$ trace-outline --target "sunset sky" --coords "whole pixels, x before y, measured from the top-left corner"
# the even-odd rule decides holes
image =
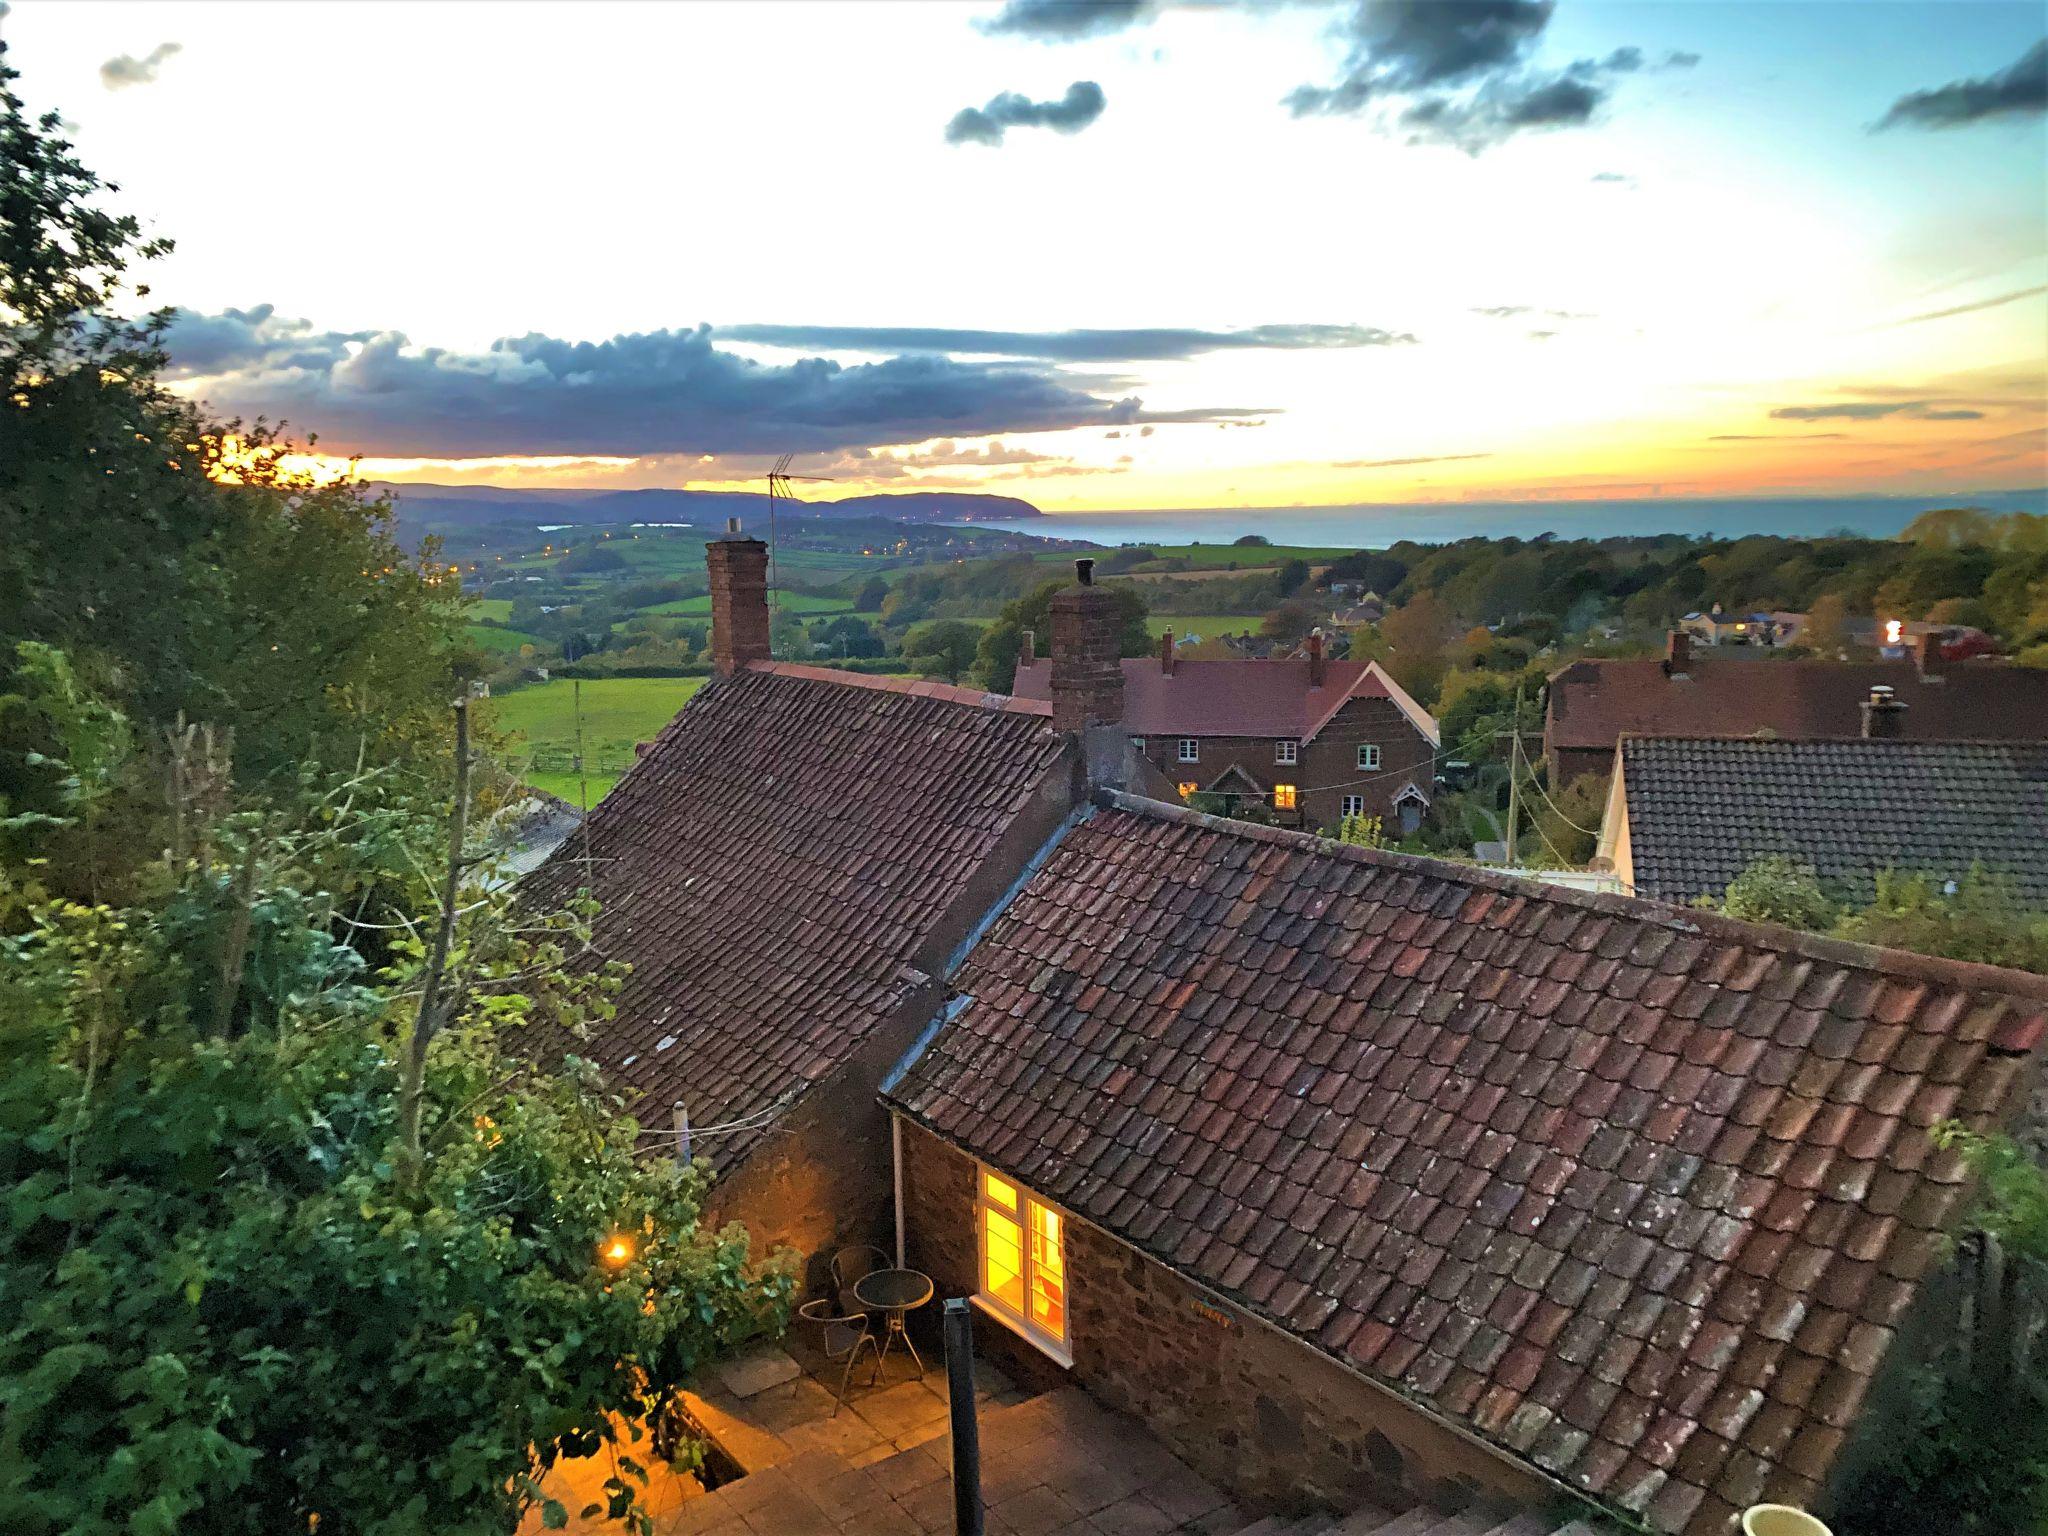
[[[2039,3],[1231,3],[808,3],[83,5],[17,0],[0,25],[29,104],[61,110],[84,156],[177,251],[154,272],[152,299],[182,308],[171,338],[182,385],[226,412],[280,416],[381,478],[530,485],[751,485],[782,450],[848,490],[950,488],[1019,494],[1048,509],[1245,506],[1539,497],[1962,492],[2048,483],[2048,58]]]

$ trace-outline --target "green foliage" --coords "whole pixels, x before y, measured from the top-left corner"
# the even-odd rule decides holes
[[[1947,894],[1929,876],[1880,872],[1873,905],[1842,920],[1837,930],[1839,936],[1886,947],[1907,949],[1954,959],[2048,973],[2048,914],[2025,910],[2009,877],[1974,868]]]
[[[2010,1257],[2023,1262],[2048,1265],[2048,1172],[2023,1146],[2003,1132],[1981,1133],[1957,1121],[1942,1121],[1929,1132],[1937,1146],[1958,1151],[1979,1187],[1978,1203],[1970,1224],[1998,1239]]]
[[[1869,1474],[1848,1492],[1834,1518],[1837,1528],[1865,1536],[1926,1536],[1936,1528],[1945,1536],[2009,1536],[2048,1529],[2048,1414],[2023,1409],[2007,1392],[1932,1368],[1913,1374],[1901,1419],[1890,1426]]]
[[[1769,854],[1754,859],[1728,887],[1720,907],[1730,916],[1747,921],[1775,923],[1823,932],[1833,925],[1840,910],[1823,890],[1817,872],[1809,865],[1782,854]]]
[[[901,645],[906,667],[916,672],[940,674],[950,682],[958,682],[974,664],[982,636],[981,627],[961,620],[937,619],[920,623],[907,631]]]
[[[888,584],[881,577],[869,577],[861,583],[856,593],[853,604],[855,612],[868,613],[879,612],[888,594]]]
[[[1271,545],[1271,540],[1266,536],[1254,533],[1249,533],[1237,537],[1232,541],[1233,547],[1262,547]]]
[[[1050,599],[1069,584],[1062,581],[1044,582],[1027,595],[1006,605],[994,623],[981,632],[974,663],[974,677],[979,686],[1005,694],[1012,690],[1023,630],[1033,630],[1039,655],[1047,655],[1051,636]],[[1114,597],[1121,621],[1120,652],[1126,658],[1150,654],[1154,644],[1147,627],[1148,610],[1145,597],[1133,582],[1116,582],[1102,587]]]
[[[1341,818],[1336,831],[1336,840],[1342,843],[1376,849],[1387,847],[1382,818],[1376,815],[1350,814]]]

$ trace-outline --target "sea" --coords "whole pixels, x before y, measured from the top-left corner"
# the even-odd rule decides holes
[[[1384,547],[1403,540],[1437,543],[1477,536],[1531,538],[1547,532],[1564,539],[1674,534],[1728,538],[1759,534],[1809,537],[1841,532],[1874,537],[1893,537],[1922,512],[1941,507],[1970,506],[1992,511],[2048,513],[2048,488],[1917,496],[1683,499],[1679,498],[1363,504],[1318,507],[1169,509],[1110,512],[1056,512],[1017,520],[975,518],[974,524],[1045,536],[1081,539],[1109,546],[1124,544],[1227,543],[1245,534],[1260,534],[1277,544],[1358,548]]]

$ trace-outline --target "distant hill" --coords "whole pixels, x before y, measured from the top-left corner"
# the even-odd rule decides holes
[[[374,482],[372,488],[394,494],[400,526],[408,535],[513,522],[600,524],[667,522],[713,525],[737,514],[751,526],[766,518],[768,497],[761,493],[652,488],[620,491],[543,489]],[[905,492],[862,495],[835,500],[801,502],[804,517],[824,519],[884,518],[904,522],[951,523],[1039,517],[1040,509],[1019,498],[959,492]]]

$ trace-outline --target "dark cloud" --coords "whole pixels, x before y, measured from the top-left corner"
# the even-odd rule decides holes
[[[1332,467],[1347,469],[1377,469],[1485,459],[1492,457],[1490,452],[1398,458],[1362,461],[1337,461]]]
[[[1295,116],[1359,114],[1392,98],[1402,103],[1392,122],[1415,142],[1441,142],[1475,153],[1519,132],[1577,126],[1590,122],[1610,92],[1605,78],[1653,69],[1692,67],[1699,56],[1674,52],[1652,66],[1638,47],[1619,47],[1605,57],[1580,59],[1553,75],[1530,71],[1529,57],[1553,16],[1555,0],[1359,0],[1343,30],[1350,43],[1341,79],[1333,86],[1300,86],[1284,100]]]
[[[995,17],[975,23],[980,30],[991,35],[1017,35],[1041,41],[1068,41],[1118,32],[1147,19],[1154,8],[1149,0],[1009,0]]]
[[[1019,93],[1007,92],[994,97],[984,108],[964,108],[951,119],[945,130],[946,141],[952,144],[975,143],[999,146],[1009,128],[1044,127],[1066,135],[1076,133],[1091,125],[1103,112],[1107,100],[1099,85],[1092,81],[1075,81],[1057,101],[1034,102]]]
[[[1346,349],[1415,343],[1414,335],[1355,325],[1321,324],[1273,324],[1226,332],[1173,328],[1026,332],[941,328],[747,324],[715,328],[720,338],[776,346],[882,353],[963,353],[1073,362],[1178,360],[1216,351]]]
[[[154,82],[163,63],[182,50],[182,44],[165,41],[140,60],[128,55],[117,56],[102,63],[99,71],[103,86],[110,91]]]
[[[1896,100],[1872,131],[1901,127],[1928,129],[1954,128],[1994,120],[2041,115],[2048,110],[2048,38],[2036,44],[2004,72],[1985,78],[1960,80],[1941,87],[1911,93]]]
[[[816,357],[770,366],[716,347],[709,327],[622,335],[592,344],[534,334],[501,339],[480,353],[411,347],[400,333],[320,331],[263,306],[215,315],[178,314],[167,333],[173,375],[191,382],[195,393],[222,413],[287,417],[333,450],[403,456],[719,454],[816,451],[1075,428],[1260,419],[1270,408],[1221,407],[1152,412],[1137,397],[1111,398],[1087,381],[1038,363],[964,363],[936,355],[899,356],[853,367]]]
[[[1889,400],[1789,406],[1773,409],[1769,414],[1774,419],[1802,421],[1843,420],[1871,420],[1897,416],[1926,421],[1982,420],[1985,413],[1979,410],[1940,408],[1935,402],[1927,400]]]

